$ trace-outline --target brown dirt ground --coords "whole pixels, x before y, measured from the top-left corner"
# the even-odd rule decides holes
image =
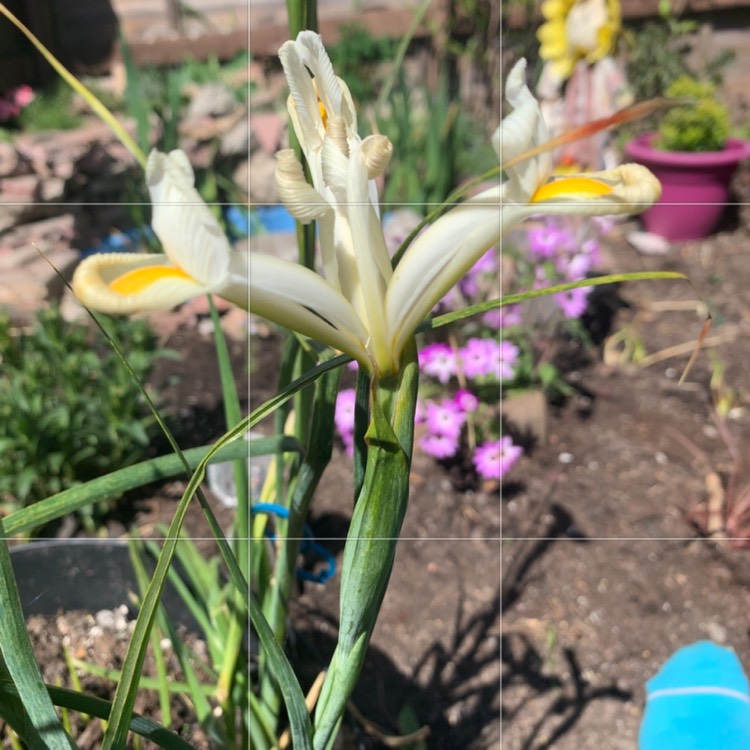
[[[750,235],[744,207],[722,232],[706,240],[677,245],[664,257],[644,257],[620,240],[611,245],[610,263],[614,271],[675,270],[686,273],[695,288],[681,282],[642,282],[620,286],[619,293],[629,306],[618,313],[614,330],[626,329],[643,344],[650,359],[642,363],[603,361],[598,355],[588,367],[567,375],[586,394],[552,413],[546,443],[538,446],[517,466],[503,496],[502,665],[503,747],[512,750],[607,748],[616,750],[635,747],[643,707],[644,684],[677,647],[705,638],[735,648],[746,667],[750,667],[748,551],[723,541],[698,537],[694,521],[701,519],[699,504],[707,498],[706,476],[716,471],[724,484],[736,467],[740,491],[750,475],[735,464],[713,421],[710,383],[714,356],[726,365],[725,382],[738,396],[728,424],[742,458],[746,457],[750,428],[747,381],[750,274],[746,256]],[[683,385],[677,384],[704,319],[694,306],[697,292],[713,315],[713,325],[700,356]],[[737,191],[746,196],[747,174],[741,176]],[[687,345],[679,356],[670,356],[670,346]],[[725,499],[741,498],[741,491]]]

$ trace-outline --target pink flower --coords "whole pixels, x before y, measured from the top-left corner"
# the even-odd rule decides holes
[[[563,252],[573,244],[573,237],[571,232],[565,228],[560,228],[557,224],[550,222],[543,226],[531,228],[528,233],[529,251],[533,259],[548,259],[553,257],[561,252]]]
[[[458,410],[452,400],[445,400],[439,404],[432,402],[428,402],[426,409],[426,423],[431,435],[447,436],[457,440],[460,435],[463,426],[466,420],[465,413]]]
[[[495,248],[491,248],[478,260],[469,272],[471,275],[480,274],[494,274],[498,269],[498,260],[497,253]]]
[[[497,308],[488,311],[482,315],[481,320],[483,325],[493,330],[498,330],[503,327],[504,323],[503,308]]]
[[[592,289],[591,287],[581,287],[553,294],[554,298],[564,315],[568,318],[578,318],[586,311],[588,297]]]
[[[523,449],[519,446],[514,445],[510,436],[504,436],[498,440],[487,442],[477,447],[472,460],[478,474],[485,479],[501,480],[505,475],[519,459],[523,453]]]
[[[496,248],[492,248],[483,255],[460,281],[458,287],[463,295],[468,299],[475,299],[479,297],[482,290],[479,277],[487,276],[498,273],[498,262]]]
[[[520,352],[519,347],[509,340],[504,339],[500,344],[499,351],[499,360],[497,364],[496,375],[500,381],[512,380],[515,376],[515,368]]]
[[[457,453],[459,446],[458,438],[446,435],[428,435],[420,440],[420,446],[425,453],[437,459],[443,459],[451,457]]]
[[[597,228],[601,236],[607,236],[612,232],[615,226],[615,219],[611,216],[592,216],[592,222]]]
[[[456,355],[453,349],[449,345],[441,343],[436,343],[424,347],[419,353],[419,366],[421,371],[428,376],[436,378],[442,384],[446,384],[457,371]]]
[[[335,424],[342,438],[346,435],[353,435],[354,430],[356,393],[354,389],[341,389],[337,395],[334,418]]]
[[[14,103],[4,98],[0,98],[0,122],[6,122],[15,118],[20,112],[20,108]]]
[[[489,338],[485,339],[473,338],[468,340],[466,346],[459,350],[465,376],[471,380],[488,376],[493,377],[500,381],[512,380],[515,374],[514,367],[520,354],[520,349],[508,339],[498,343],[495,339]]]
[[[435,306],[433,310],[437,313],[458,310],[465,306],[465,301],[461,289],[457,286],[453,286]]]
[[[453,403],[459,411],[467,414],[475,412],[479,405],[479,400],[472,392],[466,389],[459,389],[455,394],[453,398]]]
[[[457,287],[462,295],[469,300],[478,298],[480,291],[480,286],[475,276],[470,274],[468,274],[461,279]]]
[[[564,275],[566,279],[573,281],[585,278],[591,269],[600,263],[600,252],[599,243],[595,240],[586,240],[581,246],[580,250],[566,257],[562,256],[558,259],[557,268],[560,273]]]
[[[520,325],[522,324],[522,319],[521,306],[517,304],[500,308],[500,318],[501,322],[500,327],[505,328]]]
[[[27,106],[36,98],[33,90],[29,85],[22,84],[10,90],[9,93],[10,97],[19,108],[23,108]]]
[[[470,338],[467,342],[465,346],[460,349],[459,354],[462,364],[464,374],[469,379],[474,379],[491,374],[494,372],[494,363],[496,359],[497,342],[493,339]]]

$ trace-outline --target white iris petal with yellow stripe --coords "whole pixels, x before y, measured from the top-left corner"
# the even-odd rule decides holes
[[[212,293],[223,297],[244,309],[248,309],[248,254],[233,250],[215,218],[194,187],[194,173],[186,155],[177,149],[167,154],[154,151],[148,156],[146,179],[153,206],[152,226],[164,249],[164,254],[128,253],[97,254],[85,259],[76,269],[72,284],[76,296],[86,307],[108,313],[123,314],[167,309],[198,295]]]
[[[296,264],[252,252],[250,257],[251,311],[350,354],[372,374],[387,375],[396,371],[406,343],[437,302],[511,226],[533,213],[602,215],[639,212],[659,196],[660,183],[643,167],[628,164],[612,170],[550,181],[552,162],[548,152],[506,169],[506,181],[456,206],[416,238],[392,273],[379,220],[373,178],[384,171],[391,154],[391,144],[380,135],[359,140],[351,98],[345,84],[335,77],[319,36],[303,31],[294,42],[287,42],[280,51],[291,94],[289,102],[290,117],[311,169],[313,185],[305,183],[302,169],[290,150],[279,153],[277,175],[281,195],[291,212],[303,222],[318,220],[323,276]],[[509,160],[549,140],[538,104],[524,82],[525,61],[520,61],[508,76],[506,96],[513,109],[494,135],[493,144],[501,159]]]

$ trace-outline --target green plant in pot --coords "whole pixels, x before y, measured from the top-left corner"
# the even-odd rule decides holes
[[[750,154],[750,144],[730,136],[729,110],[716,98],[716,86],[687,76],[676,80],[666,91],[668,98],[683,99],[685,103],[674,107],[664,115],[657,133],[648,133],[627,144],[625,150],[628,157],[650,168],[663,185],[661,200],[642,215],[646,230],[672,241],[698,239],[711,234],[718,226],[730,197],[730,181],[740,162]]]
[[[658,149],[673,152],[715,152],[724,150],[730,131],[729,113],[727,107],[716,99],[716,85],[685,76],[676,80],[666,91],[667,98],[686,100],[686,104],[672,108],[664,116],[654,144]]]

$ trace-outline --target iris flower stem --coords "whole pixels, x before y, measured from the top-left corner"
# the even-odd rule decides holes
[[[329,750],[332,746],[347,702],[356,684],[363,666],[368,644],[377,619],[393,566],[397,544],[409,500],[409,479],[414,433],[414,424],[418,387],[418,363],[413,339],[405,350],[402,369],[388,380],[372,380],[370,397],[371,421],[366,435],[367,461],[363,483],[355,507],[344,550],[341,585],[339,637],[316,708],[313,744],[315,750]]]
[[[318,27],[317,10],[317,0],[287,0],[288,24],[289,26],[290,38],[295,38],[299,32],[308,29],[316,32]]]

